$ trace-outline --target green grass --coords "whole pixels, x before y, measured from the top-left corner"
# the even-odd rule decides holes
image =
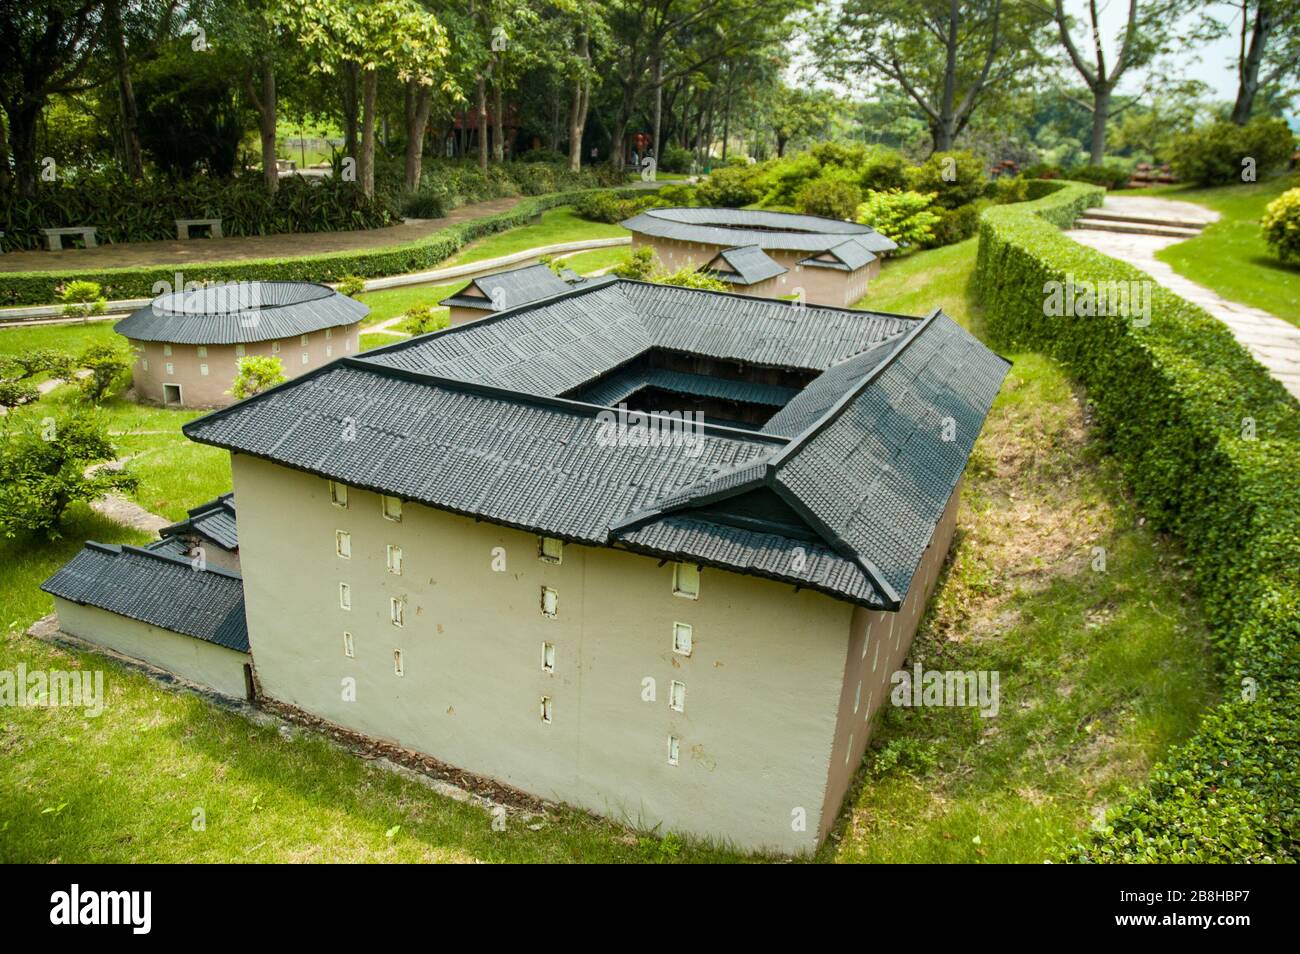
[[[1037,355],[1014,355],[1015,364],[972,457],[953,555],[915,643],[914,658],[932,669],[996,669],[1001,675],[1001,714],[987,721],[964,709],[894,709],[883,719],[839,823],[819,861],[1041,861],[1144,773],[1169,745],[1191,733],[1201,709],[1214,698],[1213,666],[1178,552],[1141,525],[1116,472],[1084,420],[1083,402],[1056,364]],[[96,720],[70,710],[0,709],[5,771],[0,774],[0,861],[730,861],[736,856],[690,840],[648,838],[576,811],[559,809],[538,823],[513,817],[497,832],[483,809],[445,799],[308,734],[286,741],[275,731],[191,696],[171,692],[113,663],[19,636],[21,629],[50,609],[36,585],[75,552],[83,538],[144,541],[76,507],[60,542],[0,540],[0,597],[9,631],[0,644],[0,668],[102,668],[109,705]],[[888,262],[861,307],[920,315],[937,305],[978,333],[981,317],[967,290],[976,248],[973,241]],[[204,468],[154,429],[175,431],[190,414],[113,403],[105,407],[125,449],[143,451],[138,467],[154,467],[144,499],[182,494],[187,472]],[[1091,569],[1094,546],[1107,549],[1106,573]],[[362,337],[363,348],[399,339],[372,333]],[[190,827],[196,807],[206,815],[206,831]],[[41,403],[71,400],[70,389],[59,389]]]
[[[372,310],[362,324],[363,330],[401,315],[414,308],[436,307],[438,302],[464,287],[469,281],[462,279],[455,282],[437,285],[414,285],[363,293],[356,297]]]
[[[1215,291],[1224,298],[1259,308],[1300,326],[1300,265],[1281,263],[1261,237],[1260,220],[1268,203],[1283,192],[1300,184],[1295,178],[1279,177],[1261,183],[1205,188],[1178,186],[1132,190],[1132,194],[1147,194],[1168,199],[1193,202],[1219,212],[1222,219],[1208,227],[1197,237],[1169,246],[1156,255],[1181,275]]]
[[[469,245],[445,264],[451,266],[494,258],[536,247],[580,240],[627,236],[630,232],[618,225],[591,222],[577,216],[569,206],[550,210],[544,213],[540,224],[523,226],[486,237]]]

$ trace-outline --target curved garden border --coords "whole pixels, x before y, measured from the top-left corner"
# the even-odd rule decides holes
[[[1300,520],[1300,407],[1214,317],[1159,286],[1152,287],[1150,323],[1144,327],[1124,317],[1045,317],[1048,282],[1154,282],[1138,269],[1071,241],[1058,231],[1104,196],[1096,186],[1036,182],[1036,201],[992,208],[982,215],[975,280],[992,335],[1002,347],[1035,349],[1061,360],[1084,385],[1104,436],[1120,462],[1141,508],[1157,525],[1183,540],[1225,671],[1224,702],[1206,713],[1195,737],[1170,752],[1143,787],[1109,815],[1106,827],[1068,850],[1067,858],[1078,861],[1295,861],[1300,855]]]
[[[373,278],[425,271],[448,259],[472,240],[522,225],[543,211],[572,203],[581,195],[608,190],[621,197],[645,193],[643,188],[622,188],[581,190],[525,199],[509,211],[449,226],[417,241],[401,245],[282,259],[263,259],[222,263],[198,263],[185,269],[174,265],[130,268],[84,269],[60,272],[17,272],[0,274],[0,306],[44,305],[57,300],[59,287],[70,281],[84,280],[98,283],[105,297],[112,299],[154,298],[153,286],[160,282],[173,283],[177,271],[185,271],[187,281],[222,282],[249,280],[296,280],[334,282],[350,275]]]

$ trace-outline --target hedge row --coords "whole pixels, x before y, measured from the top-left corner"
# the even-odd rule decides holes
[[[1045,317],[1048,282],[1150,282],[1149,275],[1076,243],[1059,234],[1083,209],[1101,203],[1102,189],[1060,182],[1034,202],[992,208],[982,216],[975,281],[994,339],[1001,348],[1038,350],[1056,357],[1085,385],[1102,432],[1125,471],[1140,506],[1159,528],[1179,536],[1189,556],[1224,670],[1224,702],[1206,714],[1193,739],[1171,751],[1144,787],[1108,816],[1107,826],[1064,852],[1074,861],[1300,861],[1300,406],[1236,341],[1226,327],[1207,313],[1159,286],[1152,289],[1149,326],[1123,317]]]
[[[56,303],[61,286],[70,281],[92,281],[99,284],[105,297],[111,300],[153,297],[156,282],[174,283],[177,271],[184,272],[184,282],[224,282],[254,280],[293,280],[332,282],[351,275],[369,278],[402,274],[434,268],[473,240],[525,224],[528,220],[546,210],[571,203],[595,190],[582,190],[526,199],[506,212],[449,226],[419,240],[402,245],[293,258],[122,268],[88,269],[65,271],[0,273],[0,306],[41,305]],[[617,195],[643,194],[637,189],[614,190]]]

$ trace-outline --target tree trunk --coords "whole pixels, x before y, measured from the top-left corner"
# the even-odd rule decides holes
[[[654,113],[651,146],[651,154],[655,157],[656,169],[661,158],[660,146],[662,125],[663,99],[663,74],[662,51],[656,55],[655,64],[655,94]]]
[[[405,188],[409,191],[415,191],[419,188],[422,171],[422,159],[425,136],[431,109],[432,87],[411,79],[407,84],[405,104],[405,133],[406,139],[405,162]]]
[[[365,195],[371,198],[374,194],[374,159],[375,155],[376,107],[378,70],[364,70],[362,76],[362,103],[360,160],[358,172]]]
[[[12,186],[12,177],[10,172],[9,151],[8,141],[6,133],[6,122],[2,111],[0,111],[0,191],[6,190]]]
[[[359,114],[358,103],[359,68],[358,63],[345,63],[341,75],[341,94],[344,131],[344,154],[355,159],[358,154],[358,118]]]
[[[276,140],[278,109],[278,98],[274,66],[268,62],[263,64],[261,72],[262,86],[259,110],[259,130],[265,183],[269,194],[277,193],[279,180],[277,161],[277,144]]]
[[[1093,99],[1094,103],[1090,144],[1090,166],[1099,167],[1103,165],[1106,141],[1106,127],[1110,110],[1111,88],[1099,86],[1094,92]]]
[[[129,63],[121,19],[121,0],[114,0],[106,10],[111,53],[118,86],[120,114],[122,129],[124,166],[127,174],[133,181],[143,177],[143,165],[142,150],[138,132],[138,110],[130,74]]]
[[[481,169],[486,170],[488,162],[488,130],[486,80],[481,74],[476,81],[476,103],[478,114],[478,163]]]
[[[569,152],[569,169],[573,172],[577,172],[581,169],[583,136],[589,104],[590,88],[590,79],[586,72],[590,62],[589,35],[587,28],[583,28],[578,37],[577,56],[582,62],[578,75],[574,82],[568,118]]]
[[[1231,117],[1233,123],[1244,125],[1249,121],[1253,110],[1253,103],[1259,87],[1259,72],[1269,36],[1275,26],[1275,14],[1267,0],[1260,0],[1257,6],[1248,51],[1246,47],[1245,26],[1246,11],[1243,3],[1243,20],[1238,74],[1239,85]]]
[[[505,158],[505,148],[502,83],[498,80],[493,85],[493,157],[496,162],[503,162]]]
[[[16,105],[6,105],[9,123],[10,147],[13,153],[17,195],[30,198],[36,196],[38,175],[36,149],[36,139],[37,125],[41,109],[39,103],[23,99]]]

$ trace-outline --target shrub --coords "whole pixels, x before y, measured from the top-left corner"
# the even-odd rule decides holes
[[[805,184],[800,190],[796,198],[796,207],[800,212],[842,220],[849,220],[863,200],[862,190],[856,185],[843,179],[827,177],[814,180]]]
[[[1006,204],[1025,201],[1029,199],[1029,180],[1021,176],[1002,176],[992,181],[986,189],[986,197],[991,199],[994,204]]]
[[[1269,204],[1261,221],[1262,228],[1265,240],[1284,263],[1293,259],[1300,260],[1300,188],[1293,188],[1285,192]]]
[[[0,533],[11,538],[23,533],[42,533],[55,540],[64,513],[74,501],[92,501],[110,492],[133,490],[138,480],[126,470],[103,465],[112,462],[117,454],[100,417],[85,412],[57,420],[50,418],[37,419],[30,411],[0,417]]]
[[[399,207],[402,217],[410,219],[441,218],[447,214],[446,195],[434,187],[425,187],[417,191],[402,193],[399,198]]]
[[[130,369],[129,353],[113,344],[103,343],[89,346],[77,359],[77,364],[91,373],[79,379],[79,385],[84,399],[94,404],[99,404],[117,386],[124,381]]]
[[[1114,165],[1092,166],[1075,166],[1064,175],[1066,179],[1098,185],[1111,190],[1122,188],[1127,185],[1131,177],[1128,170]]]
[[[915,192],[935,194],[935,203],[946,209],[953,209],[969,204],[982,196],[988,180],[984,162],[973,154],[965,151],[935,152],[924,163],[909,170],[907,176],[910,189]]]
[[[664,147],[657,167],[666,172],[682,174],[689,172],[694,159],[693,153],[688,149],[673,144],[669,144]]]
[[[1225,671],[1224,702],[1207,713],[1193,738],[1167,754],[1145,786],[1108,814],[1106,827],[1067,849],[1066,858],[1083,861],[1300,861],[1300,778],[1300,511],[1293,505],[1300,480],[1300,405],[1250,356],[1220,321],[1161,287],[1152,288],[1149,324],[1122,316],[1044,318],[1044,299],[1049,281],[1146,282],[1147,276],[1131,266],[1065,239],[1058,231],[1104,196],[1098,187],[1068,182],[1036,202],[991,208],[982,215],[975,281],[995,342],[1006,349],[1038,349],[1063,362],[1086,388],[1093,415],[1149,521],[1182,540]]]
[[[450,322],[450,314],[447,308],[435,308],[431,306],[411,308],[404,315],[405,321],[401,324],[402,329],[413,335],[420,335],[439,330],[448,326]]]
[[[773,161],[753,169],[755,186],[761,197],[763,206],[793,206],[797,193],[805,184],[818,176],[822,169],[816,157],[809,152],[795,156]],[[710,205],[700,197],[701,205]]]
[[[68,380],[74,375],[75,364],[70,354],[54,349],[36,349],[7,355],[0,363],[6,376],[19,380],[23,380],[46,372],[53,378]]]
[[[1059,179],[1064,177],[1064,170],[1061,166],[1044,163],[1040,163],[1029,167],[1022,170],[1022,176],[1027,179]]]
[[[739,208],[756,202],[761,197],[753,167],[734,167],[728,166],[716,170],[696,188],[696,196],[701,205],[711,207]]]
[[[615,224],[634,216],[644,209],[662,203],[658,195],[652,194],[641,194],[621,199],[608,192],[597,192],[585,195],[573,203],[574,212],[580,217],[592,221]]]
[[[0,408],[12,409],[38,399],[39,393],[35,385],[20,379],[0,378]]]
[[[628,259],[612,269],[613,274],[621,278],[636,280],[648,280],[658,265],[657,258],[652,248],[648,246],[642,246],[633,250]]]
[[[857,221],[870,226],[903,247],[919,246],[933,239],[935,227],[941,223],[941,215],[932,208],[935,195],[893,190],[885,192],[870,192],[857,211]]]
[[[86,317],[93,314],[97,315],[106,313],[107,301],[101,293],[100,285],[91,281],[72,281],[67,284],[59,297],[64,304],[62,312],[66,317]]]
[[[878,147],[868,151],[858,168],[857,175],[858,184],[865,191],[876,191],[901,190],[906,187],[908,166],[906,158],[896,150],[883,147]]]
[[[339,293],[349,297],[355,297],[365,291],[365,280],[359,276],[353,275],[347,275],[336,284],[336,289]]]
[[[669,183],[657,189],[658,203],[666,207],[687,207],[698,204],[696,196],[696,187],[690,185]]]
[[[950,210],[939,209],[940,220],[934,228],[932,238],[924,243],[924,247],[938,247],[957,243],[973,237],[978,231],[980,215],[987,204],[986,199]]]
[[[1259,177],[1287,162],[1294,148],[1294,139],[1285,121],[1281,119],[1260,117],[1241,127],[1228,121],[1212,123],[1173,138],[1171,165],[1176,175],[1184,181],[1205,185],[1243,181],[1243,171],[1252,159],[1255,174]]]
[[[567,164],[568,158],[565,154],[542,147],[538,147],[524,152],[518,157],[518,161],[533,163]]]
[[[705,273],[698,270],[696,266],[687,265],[674,272],[656,272],[651,275],[649,280],[661,284],[705,290],[725,292],[729,290],[728,286],[719,280]]]
[[[238,362],[238,371],[232,383],[230,393],[239,401],[260,393],[285,381],[282,362],[279,357],[250,355],[241,357]]]

